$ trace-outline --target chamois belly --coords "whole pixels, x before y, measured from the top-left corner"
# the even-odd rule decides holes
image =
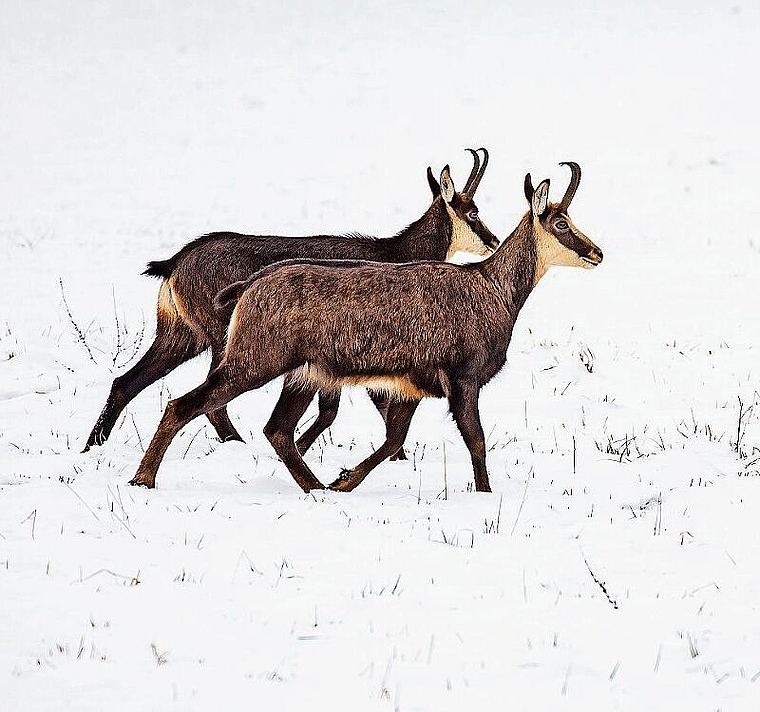
[[[393,400],[418,400],[428,397],[445,397],[444,389],[439,378],[432,382],[420,383],[418,379],[407,375],[363,374],[340,374],[316,364],[306,364],[292,373],[294,381],[325,391],[336,391],[345,386],[361,386],[371,390],[388,394]]]

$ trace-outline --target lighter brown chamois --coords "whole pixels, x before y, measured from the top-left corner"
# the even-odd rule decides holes
[[[293,370],[264,432],[300,487],[305,491],[324,487],[302,460],[294,441],[295,426],[316,391],[346,384],[380,386],[395,394],[387,413],[387,440],[376,452],[333,482],[330,488],[345,491],[355,488],[378,463],[395,452],[403,442],[420,397],[447,397],[452,414],[472,457],[476,490],[490,491],[484,436],[478,409],[479,390],[503,368],[514,324],[524,303],[547,269],[558,264],[591,268],[602,262],[602,251],[575,227],[566,212],[580,181],[580,167],[567,162],[572,172],[571,183],[559,204],[548,203],[549,180],[542,181],[534,191],[529,174],[525,180],[525,192],[530,208],[509,238],[486,261],[461,266],[434,262],[395,265],[361,264],[306,264],[296,261],[266,268],[247,285],[234,308],[224,358],[204,384],[170,403],[131,484],[153,487],[158,467],[171,440],[194,417],[223,406],[241,393],[257,388]]]
[[[221,362],[232,307],[214,309],[214,298],[221,289],[247,277],[269,264],[292,258],[347,259],[397,263],[421,260],[447,260],[458,250],[486,256],[498,247],[498,241],[480,219],[473,197],[488,163],[488,151],[467,149],[473,154],[474,164],[462,191],[455,192],[448,165],[443,170],[438,182],[428,167],[427,176],[434,200],[423,216],[393,237],[382,239],[359,235],[299,237],[253,236],[230,233],[211,233],[190,243],[168,260],[149,263],[145,274],[163,278],[158,297],[156,338],[146,353],[131,369],[114,380],[106,403],[87,440],[84,450],[106,441],[125,406],[144,389],[180,365],[210,348],[212,372]],[[320,392],[318,417],[298,441],[300,451],[304,453],[337,416],[341,391]],[[206,413],[221,441],[243,440],[229,419],[225,406]],[[384,418],[388,402],[384,395],[369,393]],[[482,166],[478,151],[484,152]]]

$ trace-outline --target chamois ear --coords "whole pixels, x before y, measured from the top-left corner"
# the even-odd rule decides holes
[[[546,179],[539,184],[533,193],[531,201],[531,209],[534,217],[541,218],[548,208],[548,197],[550,181]]]
[[[433,198],[437,198],[440,194],[440,186],[438,182],[435,178],[432,171],[431,167],[427,167],[427,178],[429,186],[433,195]]]
[[[454,185],[450,175],[450,170],[447,164],[441,172],[440,181],[440,194],[447,203],[451,203],[454,197],[455,191]]]
[[[534,190],[530,173],[527,173],[524,180],[524,193],[527,200],[531,205],[534,192]]]

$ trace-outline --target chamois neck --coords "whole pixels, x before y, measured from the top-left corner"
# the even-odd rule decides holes
[[[537,248],[529,212],[520,222],[514,231],[500,246],[493,255],[480,264],[484,276],[493,283],[504,299],[511,315],[516,316],[524,304],[533,288],[542,275],[538,262]]]
[[[445,206],[440,198],[436,198],[425,213],[420,218],[389,239],[393,242],[393,247],[405,261],[414,261],[427,260],[444,261],[448,253],[452,238],[452,227],[447,215]]]

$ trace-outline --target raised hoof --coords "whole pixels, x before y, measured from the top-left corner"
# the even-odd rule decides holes
[[[245,441],[240,435],[236,433],[237,434],[231,434],[223,437],[218,435],[219,442],[224,443],[234,441],[245,443]]]
[[[336,480],[331,483],[328,487],[329,490],[341,492],[348,492],[354,489],[354,485],[352,483],[352,471],[344,469]]]
[[[390,457],[390,461],[408,460],[408,458],[403,448],[402,448]]]
[[[150,478],[146,476],[138,474],[133,479],[129,481],[129,484],[135,486],[139,486],[151,489],[155,488],[155,478]]]

